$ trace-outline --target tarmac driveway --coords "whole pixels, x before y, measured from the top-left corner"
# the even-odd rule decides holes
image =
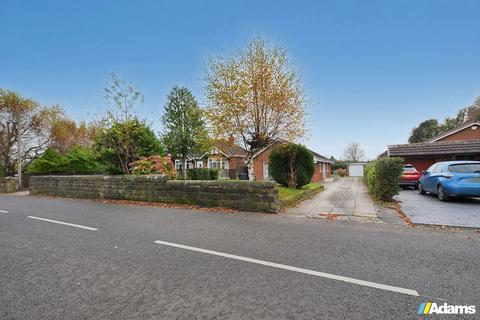
[[[408,216],[413,223],[417,224],[440,225],[462,227],[480,228],[480,199],[476,198],[462,199],[454,199],[450,202],[440,202],[437,197],[433,195],[421,195],[415,190],[407,189],[401,191],[396,198],[400,202],[402,211]]]

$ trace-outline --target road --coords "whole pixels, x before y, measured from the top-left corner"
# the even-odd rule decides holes
[[[25,196],[0,196],[0,319],[302,319],[418,319],[417,310],[421,302],[429,300],[440,303],[459,304],[474,304],[479,302],[480,238],[478,233],[470,231],[456,232],[382,224],[352,223],[314,219],[296,219],[279,216],[248,213],[229,213],[109,204],[85,200],[54,199]]]

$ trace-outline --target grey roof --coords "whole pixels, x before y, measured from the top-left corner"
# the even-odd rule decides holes
[[[407,144],[391,145],[388,146],[388,152],[389,156],[423,155],[455,154],[465,154],[480,153],[480,140],[456,140],[454,141],[428,142]]]
[[[323,162],[327,163],[331,163],[332,165],[333,161],[328,158],[324,156],[319,154],[316,152],[312,150],[307,148],[310,152],[311,154],[312,152],[313,156],[319,159]]]

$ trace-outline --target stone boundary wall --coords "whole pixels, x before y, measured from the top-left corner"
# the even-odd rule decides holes
[[[18,179],[13,177],[0,177],[0,193],[9,193],[16,192],[18,189]]]
[[[171,180],[165,175],[120,175],[116,176],[92,175],[53,176],[31,176],[30,181],[30,194],[76,198],[99,199],[113,199],[188,204],[194,204],[209,207],[222,207],[248,211],[255,211],[275,213],[279,210],[279,203],[278,192],[275,182],[264,182],[221,180],[210,181],[194,180]]]

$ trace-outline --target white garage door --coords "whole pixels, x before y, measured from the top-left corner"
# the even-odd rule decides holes
[[[362,177],[364,174],[364,165],[362,164],[349,164],[349,176],[358,177]]]

